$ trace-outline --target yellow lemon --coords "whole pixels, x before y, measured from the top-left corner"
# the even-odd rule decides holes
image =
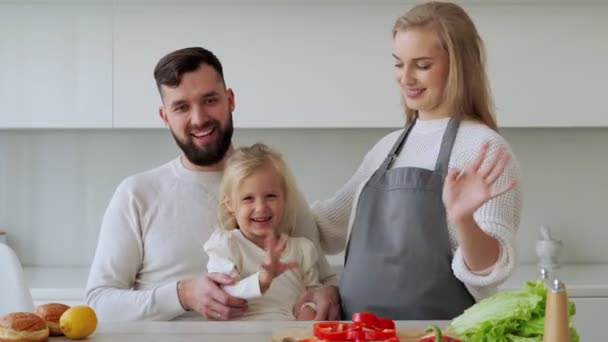
[[[90,306],[74,306],[67,310],[61,315],[59,323],[61,330],[67,338],[76,340],[77,339],[82,339],[92,334],[95,330],[97,326],[97,317],[95,312]]]

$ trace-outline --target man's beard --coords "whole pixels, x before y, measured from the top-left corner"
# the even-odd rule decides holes
[[[195,126],[190,127],[190,129],[182,141],[171,129],[171,132],[177,144],[181,149],[188,160],[192,163],[199,166],[208,166],[215,165],[223,159],[230,146],[233,133],[233,126],[232,113],[230,113],[228,122],[226,127],[222,129],[220,122],[216,120],[212,120],[199,127]],[[215,130],[214,134],[218,135],[214,142],[201,148],[197,147],[194,143],[190,131],[197,130],[205,130],[213,127]]]

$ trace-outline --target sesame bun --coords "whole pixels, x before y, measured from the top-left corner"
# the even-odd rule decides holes
[[[61,316],[64,312],[70,308],[70,306],[64,304],[58,303],[47,303],[39,306],[35,308],[34,313],[43,319],[46,323],[49,329],[50,336],[59,336],[63,335],[63,334],[59,326],[59,321]]]
[[[0,342],[40,342],[47,341],[49,334],[49,330],[45,321],[35,314],[23,312],[9,313],[0,319]]]

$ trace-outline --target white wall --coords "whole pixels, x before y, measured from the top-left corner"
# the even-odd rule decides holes
[[[257,128],[385,128],[399,125],[399,99],[394,79],[390,32],[395,19],[416,1],[399,0],[156,0],[152,1],[132,0],[0,0],[0,65],[6,65],[0,78],[0,128],[162,128],[154,116],[159,101],[151,73],[159,58],[177,48],[203,45],[216,53],[226,66],[226,81],[239,91],[238,101],[241,114],[235,121],[236,127]],[[608,29],[608,0],[465,0],[465,5],[486,43],[488,58],[488,73],[496,97],[498,123],[505,127],[608,127],[608,116],[604,115],[604,90],[608,73],[608,46],[601,41]],[[586,110],[578,110],[583,102]]]
[[[102,214],[116,185],[126,176],[160,164],[177,155],[178,151],[167,131],[157,130],[0,130],[0,229],[9,230],[9,241],[26,265],[87,265],[92,257]],[[604,150],[608,143],[608,128],[528,129],[511,128],[503,132],[512,145],[524,171],[524,214],[518,238],[522,262],[535,262],[534,242],[539,224],[548,223],[555,229],[558,236],[566,241],[564,262],[608,262],[608,251],[605,247],[608,235],[605,211],[608,207],[606,174],[608,169],[608,155]],[[389,129],[295,129],[261,130],[237,130],[236,141],[241,144],[263,141],[281,149],[286,156],[309,200],[327,197],[350,176],[367,150]],[[333,263],[341,263],[339,256],[331,258]]]
[[[147,113],[155,111],[158,100],[150,74],[152,65],[165,49],[210,43],[223,58],[230,84],[238,90],[242,126],[247,127],[371,127],[388,127],[399,121],[393,110],[398,102],[391,76],[390,27],[395,17],[413,1],[365,1],[259,0],[260,7],[243,0],[221,1],[161,0],[48,0],[14,1],[0,0],[0,63],[9,66],[0,77],[0,127],[45,128],[40,130],[0,130],[0,228],[9,231],[9,239],[26,265],[88,265],[93,254],[101,217],[116,185],[127,175],[159,165],[178,153],[169,134],[161,129],[87,129],[93,127],[157,127],[159,121]],[[465,0],[487,43],[489,52],[489,71],[502,123],[510,127],[503,132],[512,144],[524,170],[524,211],[519,240],[523,262],[535,262],[534,244],[541,223],[550,224],[566,243],[565,262],[608,262],[608,228],[603,215],[606,204],[608,158],[602,147],[608,145],[608,114],[603,99],[608,51],[603,39],[608,31],[608,0],[569,1]],[[238,130],[236,142],[249,143],[261,140],[281,149],[287,156],[310,201],[328,196],[353,173],[363,155],[389,128],[309,128],[251,129]],[[243,32],[252,33],[267,33],[246,42],[238,40]],[[274,18],[290,21],[286,30],[275,30]],[[317,52],[313,63],[297,47]],[[357,96],[369,84],[374,96]],[[100,91],[79,92],[88,88],[73,80],[79,80]],[[215,22],[231,24],[224,30],[216,31]],[[271,51],[272,63],[258,63]],[[259,110],[275,107],[275,117]],[[319,15],[314,32],[309,23]],[[53,82],[57,75],[65,75],[63,82]],[[312,102],[312,109],[296,101]],[[328,97],[341,106],[332,108]],[[77,130],[48,128],[88,128]],[[321,174],[318,165],[327,166]],[[209,20],[200,20],[204,12]],[[274,72],[264,72],[269,65]]]

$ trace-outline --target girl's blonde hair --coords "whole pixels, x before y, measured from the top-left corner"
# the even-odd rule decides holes
[[[437,34],[442,48],[447,52],[449,60],[449,72],[444,97],[453,116],[461,119],[468,118],[481,122],[493,129],[498,130],[494,114],[494,107],[489,84],[485,68],[485,49],[483,41],[470,17],[459,5],[448,2],[438,2],[432,1],[417,5],[396,20],[393,29],[393,39],[399,32],[419,28],[432,30]],[[417,111],[407,107],[404,100],[406,123],[410,123],[417,115]]]
[[[220,225],[223,229],[231,230],[239,227],[234,214],[228,210],[227,203],[230,200],[233,204],[233,210],[238,204],[236,198],[239,188],[245,179],[260,170],[270,168],[274,170],[280,178],[281,185],[285,198],[285,203],[283,212],[283,216],[280,221],[279,231],[289,233],[295,224],[296,214],[296,197],[297,190],[294,179],[289,169],[280,154],[266,145],[261,143],[257,143],[248,147],[241,147],[235,150],[233,154],[227,159],[223,177],[220,185],[219,194],[218,217]]]

